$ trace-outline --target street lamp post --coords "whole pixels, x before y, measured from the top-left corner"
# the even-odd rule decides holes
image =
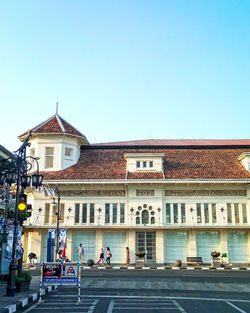
[[[39,175],[39,169],[38,165],[37,158],[31,157],[26,157],[26,149],[29,145],[29,140],[31,136],[31,131],[24,140],[20,148],[9,158],[4,160],[0,167],[0,185],[8,184],[6,185],[16,184],[16,198],[14,214],[14,219],[13,223],[14,227],[13,236],[13,241],[11,257],[11,262],[9,267],[8,284],[7,282],[6,295],[9,296],[14,296],[16,291],[15,284],[15,272],[17,268],[16,259],[16,252],[17,230],[19,223],[19,215],[18,208],[20,191],[20,187],[22,187],[22,191],[31,184],[31,180],[33,186],[37,187],[42,185],[43,175]],[[30,176],[26,174],[32,168],[31,164],[26,159],[31,158],[35,160],[37,165],[37,173]]]

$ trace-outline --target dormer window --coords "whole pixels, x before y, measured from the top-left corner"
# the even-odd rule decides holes
[[[54,147],[46,147],[45,150],[45,168],[53,168],[54,162]]]
[[[127,160],[127,171],[130,172],[158,172],[163,171],[163,159],[166,155],[162,153],[156,153],[152,152],[154,153],[127,153],[124,155],[126,160]]]
[[[146,170],[148,169],[153,170],[154,166],[154,162],[152,161],[136,161],[136,169]]]
[[[65,150],[65,158],[68,159],[72,160],[73,158],[73,149],[71,148],[66,147]]]
[[[242,164],[249,173],[250,171],[250,152],[245,152],[241,154],[238,158],[239,162],[240,160]]]

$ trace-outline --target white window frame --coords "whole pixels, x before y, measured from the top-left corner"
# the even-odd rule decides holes
[[[53,146],[49,146],[45,147],[45,169],[53,168],[54,167],[54,163],[55,147]],[[52,161],[52,166],[47,166],[47,157],[51,157],[53,158]],[[53,154],[47,154],[47,149],[53,149]]]
[[[67,160],[73,160],[73,148],[69,147],[65,147],[64,150],[64,158]],[[66,155],[66,149],[67,149],[71,152],[70,155]]]

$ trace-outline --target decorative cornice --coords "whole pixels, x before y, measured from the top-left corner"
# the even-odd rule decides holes
[[[136,190],[136,196],[154,196],[154,190]]]
[[[199,190],[176,190],[178,191],[172,190],[165,190],[165,196],[245,196],[247,195],[246,191],[242,190]]]
[[[106,197],[125,196],[125,190],[79,190],[80,191],[76,190],[72,191],[61,191],[61,196],[68,197]]]

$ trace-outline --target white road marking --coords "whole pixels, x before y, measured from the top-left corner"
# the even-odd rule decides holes
[[[185,313],[187,312],[174,300],[173,301],[180,312]]]
[[[38,304],[36,304],[30,307],[24,311],[23,312],[23,313],[27,313],[36,307]]]
[[[229,302],[226,302],[227,304],[231,306],[235,309],[242,313],[247,313],[247,312],[241,309],[235,305]]]
[[[87,313],[93,313],[94,310],[96,305],[99,301],[98,299],[94,301],[92,305],[89,309]]]
[[[115,300],[111,300],[109,304],[109,306],[107,312],[108,313],[112,313],[113,311],[114,304]]]
[[[163,300],[159,301],[156,303],[153,301],[149,299],[133,299],[133,302],[129,299],[116,299],[111,302],[110,301],[109,310],[106,312],[109,313],[119,310],[131,310],[133,311],[138,310],[142,311],[147,310],[156,310],[154,309],[167,311],[172,310],[177,310],[183,313],[187,313],[186,312],[175,300]]]
[[[128,296],[130,295],[126,296],[106,295],[84,295],[85,298],[118,298],[139,299],[137,298],[144,299],[163,299],[186,300],[192,300],[209,301],[213,301],[228,302],[226,301],[235,302],[250,303],[250,300],[231,299],[211,298],[188,297],[184,297],[164,296]],[[63,297],[77,297],[74,295],[63,295]],[[62,295],[52,295],[49,297],[62,297]]]

